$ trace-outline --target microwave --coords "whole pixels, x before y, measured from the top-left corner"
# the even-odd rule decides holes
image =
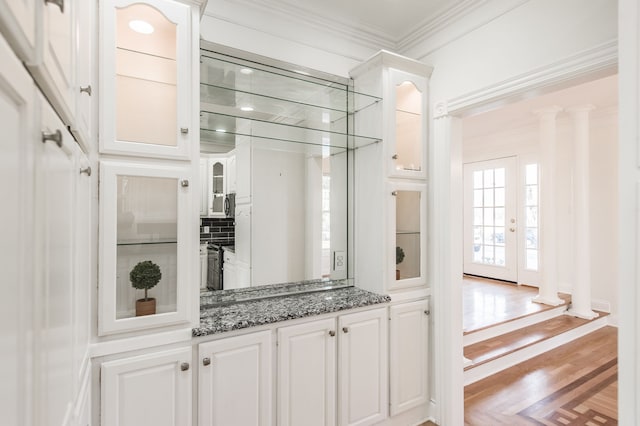
[[[234,218],[235,216],[235,198],[236,194],[234,193],[229,193],[225,195],[224,205],[224,209],[225,217],[230,218]]]

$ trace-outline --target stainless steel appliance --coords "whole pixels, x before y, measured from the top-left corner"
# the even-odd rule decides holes
[[[210,244],[208,248],[208,261],[207,288],[211,290],[222,290],[223,288],[222,268],[223,256],[223,251],[220,245]]]
[[[234,218],[235,216],[235,198],[236,194],[234,193],[229,193],[225,195],[224,206],[224,212],[226,217],[229,218]]]

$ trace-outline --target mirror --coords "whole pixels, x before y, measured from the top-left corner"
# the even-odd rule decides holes
[[[348,278],[348,181],[351,151],[349,147],[348,80],[341,82],[334,77],[312,75],[286,64],[249,56],[245,53],[208,49],[203,45],[201,52],[201,169],[202,202],[201,209],[201,266],[207,270],[201,281],[201,288],[210,290],[243,288],[264,285],[328,279],[339,280]]]

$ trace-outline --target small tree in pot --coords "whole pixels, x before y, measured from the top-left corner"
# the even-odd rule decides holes
[[[401,247],[397,246],[396,249],[396,265],[398,265],[404,260],[405,256],[404,250]],[[396,268],[396,280],[400,280],[400,270]]]
[[[133,287],[137,289],[145,289],[145,298],[136,300],[136,316],[141,316],[155,314],[156,308],[156,299],[148,297],[148,290],[156,286],[162,277],[161,271],[158,265],[149,260],[148,260],[137,263],[130,273],[130,280]]]

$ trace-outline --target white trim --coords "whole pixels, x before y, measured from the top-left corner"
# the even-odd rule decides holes
[[[459,115],[491,109],[494,105],[509,103],[522,99],[533,93],[537,96],[541,94],[579,83],[610,75],[617,71],[617,38],[580,52],[553,63],[548,64],[481,89],[450,99],[446,103],[451,114]]]
[[[608,325],[608,317],[603,317],[576,328],[538,343],[501,357],[465,371],[464,376],[464,386],[468,385],[520,363],[570,342]]]
[[[150,349],[150,348],[185,342],[192,344],[192,328],[186,328],[178,330],[137,336],[124,338],[119,338],[115,340],[105,341],[91,344],[89,349],[91,358],[101,357],[116,354],[138,350]]]

